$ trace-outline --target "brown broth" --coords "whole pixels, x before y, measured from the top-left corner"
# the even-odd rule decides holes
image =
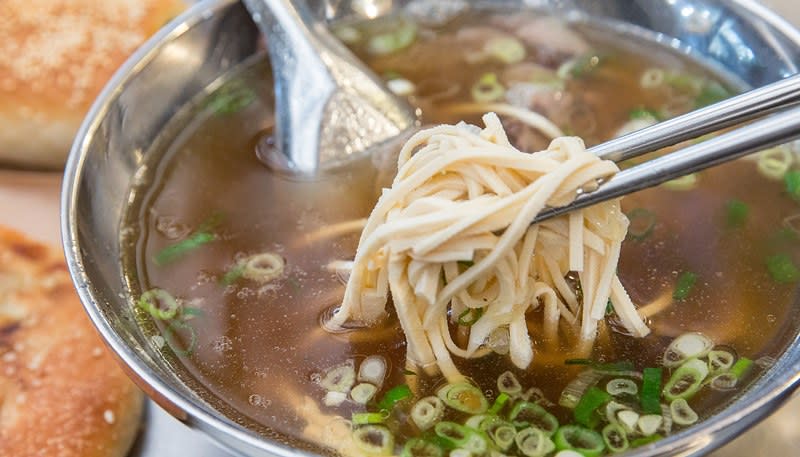
[[[324,267],[331,260],[353,258],[359,234],[355,233],[311,243],[308,234],[333,224],[367,216],[378,194],[381,171],[368,158],[314,182],[293,180],[271,172],[258,162],[253,151],[256,139],[272,126],[269,69],[262,59],[232,76],[233,84],[254,89],[257,99],[241,111],[216,115],[205,101],[184,118],[181,134],[171,137],[151,179],[137,189],[137,198],[127,218],[137,241],[125,259],[134,294],[160,286],[203,313],[190,321],[197,334],[196,348],[179,362],[196,380],[241,414],[292,439],[300,439],[305,420],[295,409],[302,394],[318,402],[324,393],[313,381],[314,375],[347,359],[382,353],[392,364],[386,387],[402,383],[405,349],[403,336],[393,315],[382,328],[330,334],[320,328],[320,318],[340,301],[344,285]],[[794,310],[793,284],[779,284],[770,279],[764,264],[765,256],[782,251],[797,256],[797,244],[774,241],[784,218],[797,212],[797,204],[785,195],[782,184],[759,176],[753,161],[742,160],[701,173],[698,186],[688,192],[654,188],[626,197],[623,209],[644,208],[656,214],[657,222],[649,238],[624,242],[619,274],[635,303],[643,307],[664,294],[671,295],[678,274],[689,270],[700,277],[688,299],[676,302],[651,318],[652,335],[637,341],[603,326],[591,358],[601,361],[631,360],[639,369],[657,365],[669,339],[688,331],[699,331],[749,357],[777,356],[785,345],[788,330],[781,325]],[[595,48],[614,57],[589,76],[568,81],[564,92],[582,99],[594,114],[595,124],[591,132],[574,131],[592,143],[611,138],[635,108],[666,106],[675,93],[639,89],[639,75],[648,67],[668,64],[672,70],[702,74],[698,68],[663,52],[631,53],[607,38],[595,42]],[[453,101],[470,97],[468,88],[483,72],[501,70],[493,63],[467,66],[453,55],[437,60],[420,60],[451,38],[447,29],[394,56],[365,59],[379,74],[392,70],[417,83],[446,74],[449,82],[461,86]],[[574,356],[565,333],[561,347],[552,348],[535,335],[539,312],[530,314],[536,353],[533,365],[526,371],[513,369],[524,385],[540,387],[552,402],[581,367],[565,367],[564,360]],[[228,286],[220,283],[239,258],[264,251],[277,252],[286,259],[287,273],[265,286],[241,279]],[[223,216],[215,231],[218,239],[165,266],[153,261],[159,251],[181,239],[217,211]],[[497,355],[458,364],[480,385],[491,389],[498,374],[512,367],[505,358]],[[746,203],[751,211],[744,227],[732,229],[725,224],[725,204],[734,197]],[[426,123],[456,122],[462,119],[423,99],[411,99],[424,107],[423,118]],[[720,402],[733,396],[700,395],[693,404],[705,417],[719,409]],[[350,414],[350,408],[321,408],[327,413]],[[178,340],[188,345],[190,335],[178,330]],[[567,411],[557,411],[561,420],[568,419]],[[440,380],[426,379],[428,389]],[[477,124],[478,116],[463,119]]]

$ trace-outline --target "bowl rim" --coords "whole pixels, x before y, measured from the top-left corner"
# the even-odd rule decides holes
[[[106,84],[92,105],[78,131],[66,163],[61,193],[61,239],[69,272],[85,311],[107,345],[121,362],[129,375],[163,408],[190,427],[206,432],[210,431],[221,432],[254,450],[280,456],[310,456],[317,455],[278,442],[247,429],[204,406],[159,377],[136,352],[120,338],[111,322],[106,319],[92,291],[91,283],[85,272],[78,234],[77,205],[78,191],[90,143],[106,114],[122,92],[127,82],[135,76],[140,68],[156,57],[171,41],[208,18],[236,4],[240,0],[202,0],[193,5],[156,33],[131,55]],[[800,385],[800,363],[796,363],[786,372],[767,380],[768,392],[747,403],[740,398],[724,410],[729,414],[717,414],[697,425],[686,430],[625,454],[629,457],[641,457],[659,455],[666,449],[683,456],[698,455],[726,443],[740,432],[766,417],[788,398]],[[800,49],[800,31],[778,14],[755,0],[726,0],[728,4],[757,17]],[[230,451],[234,449],[216,433],[203,433],[214,442]]]

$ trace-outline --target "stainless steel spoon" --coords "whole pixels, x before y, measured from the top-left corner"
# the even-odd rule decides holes
[[[374,147],[391,140],[416,124],[416,116],[412,107],[387,90],[382,82],[328,32],[325,25],[315,20],[303,0],[244,0],[245,5],[267,41],[275,84],[276,142],[259,142],[258,155],[261,160],[276,170],[302,176],[313,176],[320,172],[349,162]]]

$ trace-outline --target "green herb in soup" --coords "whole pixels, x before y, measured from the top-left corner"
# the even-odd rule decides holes
[[[598,301],[593,345],[581,344],[580,321],[560,320],[546,332],[543,306],[534,300],[523,321],[533,355],[525,369],[510,360],[507,332],[492,332],[479,344],[480,358],[451,357],[463,379],[446,379],[434,369],[414,363],[393,301],[376,322],[349,320],[333,333],[329,325],[342,302],[365,219],[395,175],[396,150],[383,151],[315,181],[297,181],[271,172],[257,161],[252,146],[273,127],[271,83],[266,62],[261,58],[230,74],[227,82],[170,123],[150,157],[159,157],[133,192],[124,223],[133,241],[123,257],[138,319],[154,343],[207,402],[240,423],[304,449],[329,454],[584,456],[612,454],[643,446],[709,417],[738,395],[791,341],[800,256],[797,153],[790,144],[625,197],[620,207],[631,223],[614,272],[651,334],[636,339],[619,314],[615,299]],[[577,135],[589,146],[723,98],[730,90],[696,64],[653,44],[628,45],[625,39],[590,27],[573,28],[551,18],[520,12],[509,14],[462,15],[445,25],[413,17],[388,17],[376,22],[339,24],[335,31],[393,90],[419,108],[424,124],[477,124],[488,111],[496,112],[512,146],[527,152],[546,150],[555,136]],[[485,305],[447,314],[445,329],[461,347],[491,314]],[[579,304],[585,292],[578,272],[565,270],[554,295],[563,302],[570,293]],[[467,255],[455,263],[454,278],[481,264]],[[226,216],[204,225],[217,212]]]

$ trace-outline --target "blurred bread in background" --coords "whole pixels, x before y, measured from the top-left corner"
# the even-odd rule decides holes
[[[188,6],[183,0],[0,0],[0,111],[0,166],[35,168],[56,168],[63,165],[76,132],[93,101],[105,84],[129,55],[157,30]]]

